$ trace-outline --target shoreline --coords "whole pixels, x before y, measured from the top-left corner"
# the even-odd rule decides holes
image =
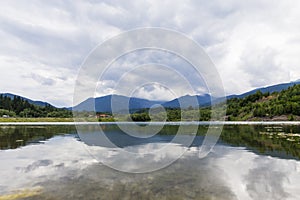
[[[156,125],[154,124],[160,125],[164,124],[169,125],[300,125],[300,121],[193,121],[187,122],[189,121],[177,122],[90,122],[58,121],[38,121],[30,122],[26,121],[28,122],[0,122],[0,126],[9,125],[96,125],[107,124],[105,125],[112,124],[132,124],[132,123],[144,125],[142,124],[151,124]]]

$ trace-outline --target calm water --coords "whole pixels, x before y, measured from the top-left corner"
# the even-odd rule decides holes
[[[295,125],[271,125],[226,125],[217,144],[209,155],[203,159],[199,159],[198,153],[208,127],[204,125],[199,127],[197,134],[181,134],[179,142],[173,143],[174,135],[178,130],[179,125],[167,125],[157,134],[152,136],[151,130],[147,132],[142,129],[133,129],[143,138],[137,138],[126,134],[115,125],[100,125],[104,132],[99,133],[97,125],[83,125],[79,127],[80,131],[79,137],[74,126],[65,126],[28,125],[24,126],[4,125],[0,126],[0,200],[7,199],[173,199],[243,199],[300,199],[300,127]],[[119,166],[130,171],[154,167],[174,158],[174,163],[155,172],[136,174],[121,172],[100,163],[108,164],[112,166]],[[153,154],[140,157],[132,161],[124,152],[135,153],[153,152]],[[184,130],[193,129],[192,125],[185,125]],[[193,139],[189,146],[184,142],[191,138]],[[164,151],[155,151],[167,146]],[[105,137],[109,139],[114,145],[106,141]],[[182,152],[184,152],[180,158],[176,159]]]

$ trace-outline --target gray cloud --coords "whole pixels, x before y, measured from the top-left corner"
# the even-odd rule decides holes
[[[226,2],[221,0],[213,1],[190,1],[186,2],[178,1],[110,1],[106,0],[100,1],[53,1],[41,2],[36,0],[22,1],[13,0],[0,3],[0,35],[1,39],[0,54],[1,85],[0,92],[11,92],[38,99],[59,102],[59,106],[71,105],[74,81],[81,64],[90,51],[98,44],[122,31],[145,26],[151,26],[169,28],[182,32],[203,46],[215,63],[223,80],[226,93],[240,93],[257,87],[299,79],[300,75],[299,60],[300,48],[300,12],[300,3],[292,0],[278,2],[274,4],[272,0],[262,1],[258,0],[248,1],[231,0]],[[46,82],[45,87],[23,78],[27,74],[34,71],[41,75],[47,73],[47,78],[55,80]],[[50,99],[45,96],[56,96],[60,99]],[[17,86],[15,81],[22,81],[22,86]],[[50,84],[54,87],[50,89],[46,86]]]
[[[252,87],[257,87],[270,84],[279,82],[283,82],[289,78],[289,73],[288,69],[284,69],[281,65],[276,59],[278,56],[278,52],[270,48],[258,49],[248,48],[241,57],[241,67],[246,73],[249,77],[249,82]],[[253,51],[255,53],[253,56]]]
[[[36,81],[42,85],[49,86],[53,86],[55,84],[55,80],[51,78],[44,77],[40,75],[33,73],[31,73],[30,76],[32,79]]]
[[[246,187],[249,194],[251,198],[255,200],[262,199],[271,199],[278,200],[285,199],[289,196],[287,192],[285,191],[284,187],[284,183],[288,181],[288,174],[287,172],[277,171],[274,168],[274,163],[269,163],[271,162],[256,160],[260,163],[263,163],[259,167],[249,170],[249,173],[246,178],[247,182]]]

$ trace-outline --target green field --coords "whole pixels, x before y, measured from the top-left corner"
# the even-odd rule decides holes
[[[74,121],[73,118],[0,118],[0,122],[72,122]]]

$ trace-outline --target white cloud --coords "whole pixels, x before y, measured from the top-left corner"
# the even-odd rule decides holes
[[[149,50],[139,50],[123,56],[118,59],[113,63],[109,67],[102,76],[97,85],[96,96],[108,94],[119,94],[127,96],[132,96],[154,100],[169,100],[188,94],[194,95],[206,91],[205,87],[199,87],[199,85],[203,85],[204,82],[191,65],[181,58],[173,54],[163,51]]]
[[[165,101],[174,99],[178,96],[175,94],[174,95],[174,91],[171,91],[167,88],[162,86],[157,83],[153,83],[153,84],[142,86],[144,87],[139,88],[135,91],[133,92],[132,96],[140,98],[143,98],[151,100],[163,100]]]
[[[1,2],[0,13],[0,35],[1,39],[0,52],[1,87],[0,92],[10,92],[41,100],[46,100],[58,106],[67,106],[71,105],[75,79],[80,66],[83,60],[96,45],[113,36],[123,31],[139,27],[149,26],[169,28],[182,32],[203,46],[216,64],[224,84],[227,93],[241,93],[257,87],[296,80],[300,78],[300,20],[300,3],[294,0],[280,1],[276,3],[270,0],[239,1],[235,0],[225,1],[169,1],[105,1],[52,1],[42,2],[35,0],[13,0]],[[115,92],[109,89],[104,92]]]

